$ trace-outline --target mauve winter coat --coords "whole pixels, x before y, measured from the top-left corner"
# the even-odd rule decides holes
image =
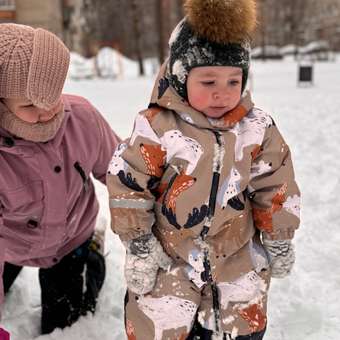
[[[43,267],[49,267],[55,264],[90,237],[94,230],[95,222],[99,208],[90,174],[105,184],[106,171],[113,152],[119,140],[108,124],[93,106],[83,98],[77,96],[63,95],[65,116],[61,126],[56,135],[51,141],[44,143],[37,143],[15,138],[6,131],[0,128],[0,307],[3,300],[2,277],[3,265],[5,261],[13,264]],[[0,106],[0,114],[4,107]]]

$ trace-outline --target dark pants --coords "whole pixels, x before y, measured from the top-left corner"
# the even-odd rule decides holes
[[[41,304],[42,308],[41,329],[42,334],[46,334],[51,332],[56,328],[63,328],[71,325],[78,319],[80,315],[84,315],[89,311],[94,312],[99,292],[103,284],[105,276],[105,262],[104,257],[91,246],[91,240],[88,240],[74,251],[67,255],[57,264],[49,268],[39,270],[39,280],[41,288]],[[5,263],[3,275],[4,289],[6,294],[23,267]],[[84,276],[86,289],[87,290],[83,291],[84,283]]]
[[[197,320],[196,320],[195,324],[186,340],[211,340],[212,338],[213,332],[209,330],[202,328],[202,327]],[[249,335],[238,336],[234,339],[236,340],[262,340],[265,333],[265,328],[264,330],[256,333],[249,334]],[[223,340],[229,340],[228,336],[225,333]]]

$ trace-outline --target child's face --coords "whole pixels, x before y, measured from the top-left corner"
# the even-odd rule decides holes
[[[61,100],[57,103],[55,107],[49,110],[45,110],[34,106],[30,100],[24,97],[22,98],[7,98],[2,99],[3,102],[12,113],[22,120],[29,123],[46,122],[53,118],[56,114],[62,110],[62,104]]]
[[[242,69],[237,67],[223,66],[194,67],[189,73],[187,80],[187,86],[188,100],[191,106],[211,118],[219,118],[229,111],[235,108],[239,102],[241,97],[242,79]]]

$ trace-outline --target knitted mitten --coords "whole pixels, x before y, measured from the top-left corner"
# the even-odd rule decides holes
[[[150,233],[129,241],[125,243],[127,251],[125,265],[125,276],[128,288],[133,292],[140,295],[145,294],[151,291],[155,285],[158,269],[161,268],[165,270],[168,270],[172,262],[171,258],[165,253],[161,245],[155,236],[151,233]]]
[[[269,256],[270,262],[271,272],[271,276],[275,278],[283,278],[287,276],[291,271],[295,261],[295,254],[293,245],[291,240],[271,240],[264,238],[263,241],[264,246]]]

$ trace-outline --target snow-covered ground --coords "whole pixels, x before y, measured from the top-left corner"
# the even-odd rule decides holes
[[[311,87],[297,87],[297,65],[291,61],[278,62],[254,62],[252,68],[252,85],[255,102],[258,106],[270,111],[285,138],[292,150],[297,179],[302,192],[302,225],[296,236],[297,261],[292,276],[282,280],[273,280],[270,295],[268,329],[265,340],[340,340],[340,201],[338,197],[340,190],[340,62],[330,63],[318,63],[314,65],[315,86]],[[96,315],[82,318],[73,326],[64,330],[55,330],[52,334],[39,337],[39,288],[37,276],[37,269],[25,268],[15,283],[11,293],[7,295],[2,325],[12,333],[12,340],[79,340],[125,340],[122,317],[123,296],[125,287],[122,270],[124,252],[116,236],[107,227],[107,278],[100,299]],[[115,131],[122,137],[127,137],[131,130],[135,114],[147,105],[153,83],[153,77],[140,78],[128,77],[120,80],[68,80],[64,92],[77,94],[87,97],[105,116]],[[102,205],[101,216],[109,222],[106,192],[103,186],[97,185],[98,193]]]

